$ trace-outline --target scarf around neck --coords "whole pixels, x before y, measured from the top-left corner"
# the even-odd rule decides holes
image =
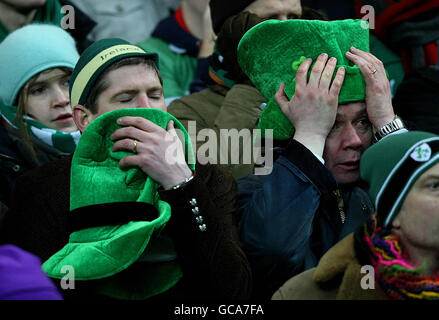
[[[391,234],[377,225],[375,216],[363,226],[362,233],[362,246],[367,253],[373,265],[377,281],[380,286],[390,299],[399,300],[418,299],[439,300],[439,273],[430,277],[422,275],[422,266],[417,268],[411,263],[408,255],[397,236]]]
[[[28,116],[23,116],[23,119],[28,132],[31,137],[35,138],[49,146],[65,153],[73,153],[80,138],[80,130],[70,133],[65,133],[48,127]],[[17,110],[16,106],[11,106],[0,104],[0,110],[2,118],[10,125],[15,128],[20,129],[22,126],[16,114]]]
[[[230,75],[225,64],[224,57],[220,53],[215,44],[214,53],[210,57],[209,71],[208,69],[210,79],[217,84],[230,89],[235,85],[235,81],[232,80]]]

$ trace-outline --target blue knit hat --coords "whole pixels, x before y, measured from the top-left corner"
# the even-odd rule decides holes
[[[32,24],[21,28],[9,34],[0,44],[0,102],[9,105],[13,105],[21,89],[32,77],[45,70],[57,67],[67,67],[73,69],[79,58],[74,39],[70,35],[70,34],[58,26],[42,24]]]

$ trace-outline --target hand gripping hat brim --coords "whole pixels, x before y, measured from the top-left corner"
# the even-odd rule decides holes
[[[159,199],[157,190],[159,185],[138,168],[123,170],[119,168],[119,161],[132,152],[112,151],[113,142],[110,137],[114,131],[120,128],[116,121],[122,116],[133,116],[146,118],[165,129],[170,120],[174,121],[176,129],[183,133],[186,159],[190,168],[194,171],[194,157],[191,142],[187,132],[178,120],[167,112],[155,109],[135,108],[137,109],[121,109],[103,114],[92,122],[83,133],[72,159],[70,194],[70,211],[68,226],[71,232],[69,241],[62,249],[47,260],[43,265],[43,269],[51,278],[61,278],[66,275],[63,266],[73,266],[76,280],[94,280],[113,276],[126,269],[136,261],[146,248],[153,234],[163,229],[172,214],[169,204]],[[164,291],[178,281],[181,275],[178,264],[171,271],[169,267],[156,268],[155,273],[148,276],[163,280],[153,290]],[[162,276],[164,271],[169,276]]]
[[[269,102],[261,114],[259,122],[259,128],[264,133],[265,129],[273,129],[273,139],[289,139],[293,133],[293,127],[273,98],[281,82],[286,83],[285,92],[289,99],[293,97],[295,90],[295,77],[300,64],[307,58],[315,60],[320,54],[325,52],[331,57],[337,58],[337,64],[334,76],[339,67],[343,66],[346,70],[345,79],[339,95],[339,104],[365,100],[365,84],[364,79],[358,67],[351,62],[345,57],[345,53],[353,46],[369,53],[369,29],[365,27],[366,21],[348,19],[337,21],[303,20],[288,20],[284,21],[270,20],[260,23],[248,31],[241,40],[238,47],[238,60],[241,67],[256,87]]]
[[[154,61],[158,69],[159,66],[159,58],[156,53],[148,52],[139,47],[121,39],[115,38],[97,40],[85,50],[80,57],[78,62],[75,67],[70,80],[70,96],[71,106],[73,107],[79,104],[84,105],[91,89],[100,75],[112,64],[120,60],[130,57],[143,56],[149,58]]]

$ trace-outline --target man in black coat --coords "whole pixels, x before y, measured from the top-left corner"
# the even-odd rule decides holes
[[[121,117],[117,123],[123,127],[112,133],[113,151],[127,151],[136,154],[120,159],[120,168],[136,167],[160,185],[159,198],[171,205],[172,215],[165,228],[171,237],[176,260],[181,268],[184,277],[174,286],[156,298],[176,297],[209,299],[216,298],[242,299],[249,296],[251,288],[251,274],[246,257],[241,248],[234,218],[237,184],[228,172],[216,166],[196,166],[195,171],[190,170],[183,156],[179,161],[166,161],[166,152],[172,140],[167,138],[175,132],[170,121],[167,130],[142,117]],[[84,52],[73,73],[70,88],[75,123],[82,132],[99,116],[116,109],[147,108],[166,110],[160,74],[157,68],[157,55],[149,53],[120,39],[105,39],[95,43]],[[64,247],[68,242],[71,228],[69,216],[71,170],[72,156],[43,166],[25,175],[18,180],[13,193],[10,210],[6,215],[4,227],[0,233],[3,242],[12,243],[35,254],[45,261]],[[80,281],[76,290],[64,290],[64,294],[74,294],[75,298],[96,297],[92,281]],[[138,270],[144,266],[143,261],[136,261],[123,271]],[[100,222],[94,215],[96,211],[90,210],[90,219]],[[125,279],[136,284],[136,279],[129,278]],[[119,206],[118,211],[126,212]]]

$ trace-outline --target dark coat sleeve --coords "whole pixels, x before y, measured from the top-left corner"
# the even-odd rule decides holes
[[[18,178],[12,193],[10,209],[6,214],[0,236],[1,243],[13,244],[38,256],[43,262],[59,250],[68,242],[69,236],[67,229],[67,218],[69,211],[70,166],[71,156],[57,161],[50,162],[36,170],[32,170]]]
[[[214,293],[212,298],[235,299],[246,299],[250,297],[251,289],[251,273],[249,264],[240,242],[235,218],[237,185],[230,173],[226,169],[212,165],[197,165],[196,172],[193,180],[179,189],[159,192],[161,199],[169,203],[172,208],[172,215],[169,225],[183,271],[184,276],[193,279],[193,285],[200,284],[202,288],[207,288],[208,295]],[[199,214],[195,215],[191,210],[195,207],[189,203],[192,199],[196,199]],[[200,231],[200,227],[203,223],[206,227],[205,231]],[[196,221],[197,216],[202,217],[202,223]]]

